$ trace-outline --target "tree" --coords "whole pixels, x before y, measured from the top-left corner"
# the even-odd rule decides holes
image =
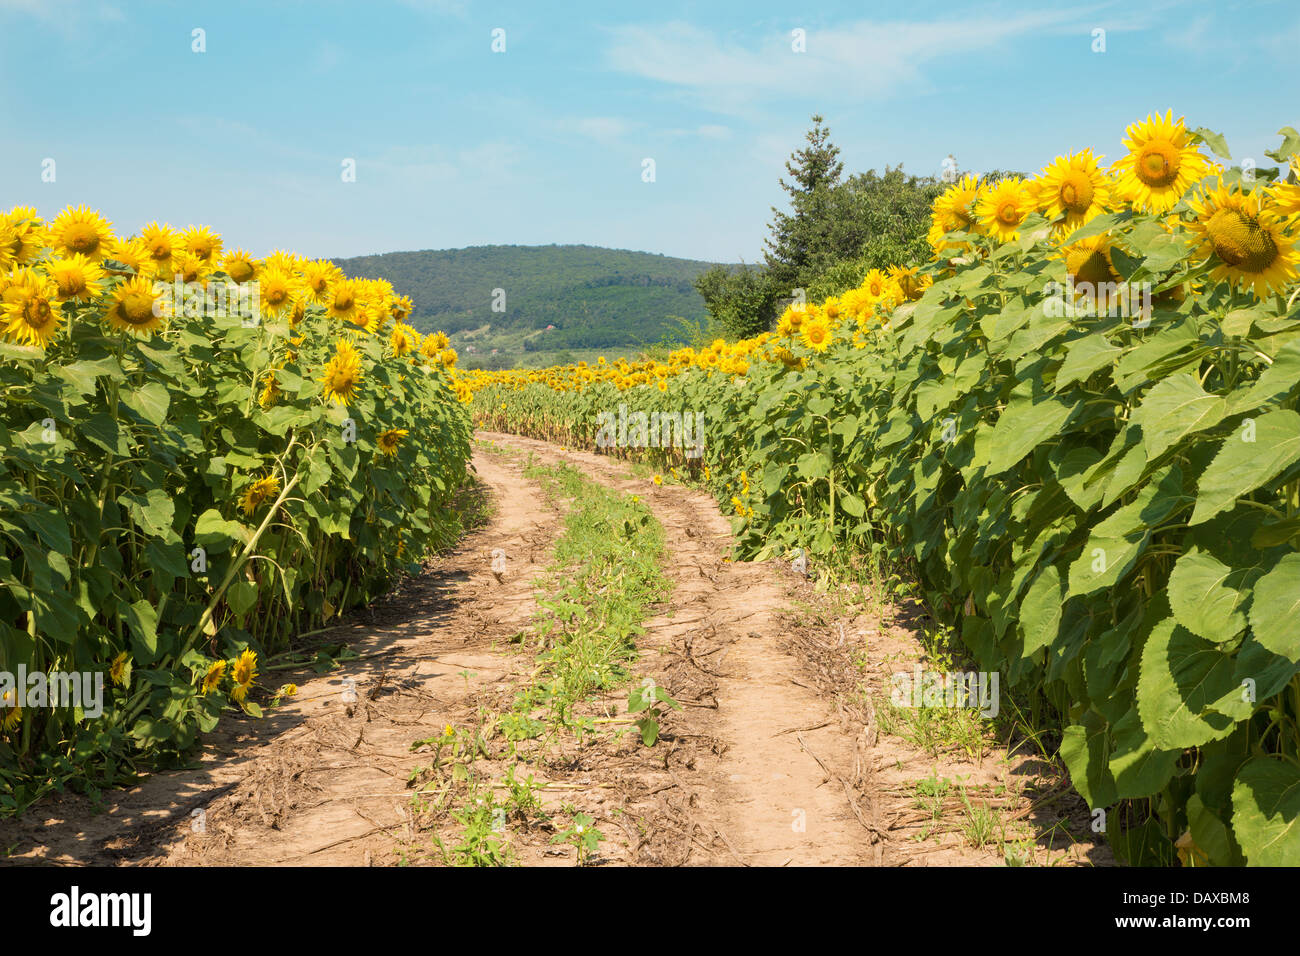
[[[769,329],[774,321],[778,289],[765,270],[749,267],[733,269],[717,265],[696,278],[695,287],[704,300],[710,315],[717,324],[734,338],[748,337]]]
[[[843,173],[843,164],[838,160],[839,149],[830,142],[830,132],[820,114],[812,115],[813,126],[806,135],[807,145],[792,154],[785,167],[792,181],[779,180],[781,187],[790,197],[791,212],[787,213],[773,207],[769,238],[765,242],[766,269],[776,287],[787,286],[786,295],[792,295],[796,280],[808,271],[808,267],[824,257],[832,240],[832,225],[835,220],[838,202],[836,191]]]

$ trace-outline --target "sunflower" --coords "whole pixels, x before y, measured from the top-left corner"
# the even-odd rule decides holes
[[[663,482],[663,478],[660,474],[656,474],[652,476],[652,483],[656,486],[662,486]]]
[[[182,237],[186,250],[205,264],[216,265],[219,260],[223,244],[220,236],[216,234],[207,226],[191,226],[183,233]]]
[[[1059,232],[1069,232],[1110,208],[1110,181],[1097,165],[1101,156],[1094,157],[1090,148],[1080,152],[1057,158],[1042,170],[1040,177],[1032,183],[1036,191],[1038,208],[1051,220],[1062,220],[1056,225]]]
[[[346,405],[355,395],[362,377],[362,372],[359,352],[348,342],[341,339],[337,344],[335,354],[327,365],[322,380],[326,397],[339,404]]]
[[[113,291],[113,301],[104,316],[114,328],[140,335],[149,334],[161,328],[166,301],[160,291],[156,291],[152,281],[142,276],[136,276],[118,285]]]
[[[251,254],[242,249],[236,249],[225,253],[222,258],[222,267],[229,277],[236,283],[242,283],[253,280],[257,274],[258,264]]]
[[[115,242],[111,224],[97,212],[85,206],[66,208],[50,225],[50,235],[54,246],[67,255],[81,254],[97,263],[108,255]]]
[[[177,277],[184,283],[200,282],[210,273],[211,269],[208,261],[187,250],[179,252],[172,258],[168,278]],[[163,275],[159,274],[158,278],[163,279]]]
[[[270,500],[279,493],[280,487],[279,479],[274,476],[268,476],[252,482],[246,489],[241,497],[241,510],[247,515],[253,514],[261,505]]]
[[[1034,208],[1035,198],[1029,184],[1019,177],[1007,177],[988,187],[977,203],[976,209],[979,222],[984,232],[1003,242],[1013,241],[1019,237],[1019,231],[1025,219]]]
[[[395,457],[402,441],[410,432],[406,429],[388,429],[378,435],[376,440],[381,453],[389,457]]]
[[[250,649],[246,649],[232,662],[231,675],[232,685],[231,698],[237,702],[241,702],[246,699],[252,684],[257,676],[257,660],[256,653]]]
[[[11,286],[5,290],[3,304],[0,308],[0,321],[4,322],[6,335],[16,341],[44,349],[62,327],[63,317],[55,286],[47,281],[38,280],[39,285],[29,281],[17,286]]]
[[[200,694],[206,694],[217,688],[227,669],[227,662],[223,660],[218,660],[209,666],[202,680],[200,688]]]
[[[147,246],[142,239],[119,239],[115,243],[105,262],[105,271],[121,274],[142,274],[146,265],[153,262]]]
[[[170,225],[162,224],[155,221],[142,228],[140,239],[152,264],[153,272],[159,279],[168,280],[172,279],[171,266],[172,259],[180,250],[180,238]]]
[[[326,303],[331,284],[342,275],[341,270],[333,263],[323,260],[315,260],[305,264],[302,271],[304,284],[313,302]]]
[[[365,324],[362,314],[361,290],[358,281],[354,279],[344,279],[333,284],[326,299],[327,312],[336,319],[351,321],[359,325]],[[312,288],[309,282],[308,289]]]
[[[780,334],[790,336],[797,335],[806,317],[803,307],[791,304],[784,310],[777,323],[777,329]]]
[[[263,271],[259,281],[259,299],[262,312],[269,316],[277,317],[293,305],[295,284],[290,274],[279,269],[268,268]]]
[[[132,665],[128,652],[124,651],[117,655],[110,664],[109,675],[113,684],[120,687],[124,687],[128,685],[131,679]]]
[[[927,237],[937,256],[947,249],[960,250],[965,248],[965,243],[946,243],[943,238],[948,232],[977,231],[978,225],[974,208],[983,191],[976,176],[967,175],[959,182],[950,187],[934,201],[931,212],[932,223]]]
[[[4,711],[4,715],[0,722],[0,728],[7,732],[12,730],[22,721],[22,708],[18,701],[18,694],[16,690],[9,690],[0,695],[0,710]]]
[[[9,213],[0,217],[0,233],[4,233],[4,248],[0,248],[0,267],[11,263],[25,265],[35,261],[50,242],[49,231],[33,207],[14,207]]]
[[[1300,217],[1300,184],[1280,182],[1273,185],[1268,191],[1279,215],[1283,217]],[[1292,160],[1293,168],[1300,168],[1300,155]]]
[[[274,405],[281,394],[281,390],[273,372],[268,378],[265,385],[259,394],[258,401],[260,408],[267,409]]]
[[[1237,186],[1225,188],[1220,180],[1217,187],[1188,202],[1196,217],[1187,226],[1198,238],[1198,254],[1212,261],[1211,279],[1250,289],[1257,298],[1263,298],[1271,292],[1281,291],[1297,278],[1297,264],[1300,260],[1295,237],[1288,235],[1276,214],[1264,206],[1264,192],[1257,190],[1243,191]]]
[[[449,369],[455,366],[458,356],[456,351],[451,348],[446,348],[439,354],[439,360],[445,368]]]
[[[905,300],[913,301],[920,298],[924,291],[933,284],[933,279],[929,276],[921,276],[916,266],[891,266],[887,272],[888,277],[893,280]],[[831,314],[828,307],[827,313]]]
[[[59,299],[85,301],[97,298],[103,290],[104,282],[104,272],[98,263],[80,254],[74,254],[66,258],[57,258],[44,263],[44,269],[56,287]]]
[[[828,324],[823,319],[806,323],[801,331],[802,340],[806,347],[817,352],[825,352],[829,346],[833,337]]]
[[[1191,186],[1210,172],[1210,162],[1193,144],[1181,117],[1174,122],[1171,110],[1164,118],[1148,116],[1147,121],[1134,123],[1127,127],[1124,144],[1131,152],[1111,166],[1110,173],[1118,178],[1116,189],[1120,197],[1130,202],[1137,209],[1161,214],[1173,208]]]
[[[409,296],[400,296],[393,298],[390,304],[391,315],[395,322],[404,322],[410,315],[413,309],[413,303]]]

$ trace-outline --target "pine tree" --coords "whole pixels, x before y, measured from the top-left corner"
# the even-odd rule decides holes
[[[830,132],[820,114],[812,115],[813,126],[806,135],[807,146],[794,152],[785,165],[791,181],[780,179],[780,184],[790,197],[791,213],[786,213],[772,206],[773,219],[770,225],[770,236],[765,242],[767,272],[778,285],[795,282],[822,250],[829,238],[827,230],[835,202],[835,192],[843,173],[843,164],[838,160],[839,149],[830,142]]]

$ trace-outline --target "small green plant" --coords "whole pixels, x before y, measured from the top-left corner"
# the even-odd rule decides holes
[[[586,863],[604,838],[603,833],[595,827],[593,818],[582,812],[573,813],[570,827],[552,837],[550,843],[555,844],[563,843],[575,846],[577,853],[577,865],[581,866]]]

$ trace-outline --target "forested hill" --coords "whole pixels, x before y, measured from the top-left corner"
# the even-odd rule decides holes
[[[706,318],[705,303],[692,284],[696,276],[715,264],[654,254],[581,245],[518,246],[498,245],[459,249],[400,252],[335,260],[348,276],[384,277],[414,301],[413,325],[420,331],[444,330],[450,333],[492,325],[492,331],[522,333],[526,349],[606,348],[658,341],[666,331],[677,328],[676,316],[692,321]],[[504,290],[504,311],[493,311],[494,290]]]

